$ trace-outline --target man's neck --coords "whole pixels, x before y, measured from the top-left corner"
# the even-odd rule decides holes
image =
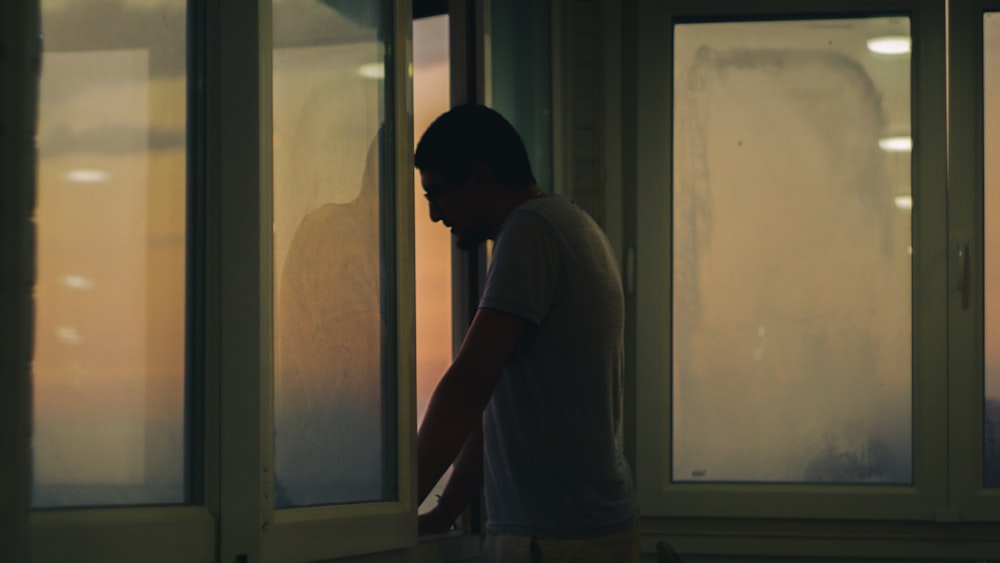
[[[532,184],[524,190],[497,192],[494,208],[497,212],[494,214],[493,227],[490,238],[495,241],[501,227],[511,212],[526,202],[545,196],[545,193],[540,190],[537,184]]]

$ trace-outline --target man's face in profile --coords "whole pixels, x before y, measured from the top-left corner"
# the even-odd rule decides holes
[[[421,182],[425,191],[424,195],[428,202],[430,218],[432,222],[442,222],[457,239],[458,247],[464,250],[473,250],[488,237],[481,219],[481,202],[477,195],[476,187],[472,179],[456,180],[444,174],[421,170]]]

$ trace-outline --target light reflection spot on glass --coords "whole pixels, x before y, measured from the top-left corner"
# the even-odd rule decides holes
[[[65,175],[65,179],[72,182],[79,183],[99,183],[104,182],[110,179],[110,174],[102,170],[90,169],[77,169],[69,171]]]

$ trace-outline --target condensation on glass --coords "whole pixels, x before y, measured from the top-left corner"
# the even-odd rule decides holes
[[[182,503],[188,499],[185,478],[185,414],[186,82],[186,2],[173,0],[102,5],[100,11],[84,4],[44,0],[41,4],[44,41],[39,104],[38,142],[37,273],[33,371],[33,475],[32,504],[35,508],[78,506]]]
[[[387,381],[394,377],[388,342],[395,294],[390,295],[391,256],[386,253],[384,207],[392,205],[393,178],[386,171],[393,149],[383,124],[386,117],[386,58],[382,3],[357,0],[280,0],[273,3],[273,200],[275,467],[276,506],[285,507],[388,500],[395,475],[388,453],[394,446],[387,418]]]
[[[675,27],[673,210],[673,442],[672,477],[673,481],[877,483],[903,484],[911,482],[911,230],[909,21],[904,17],[800,21],[683,24]]]
[[[983,64],[984,82],[984,133],[985,261],[985,331],[986,335],[984,433],[984,480],[987,487],[1000,487],[1000,258],[1000,227],[997,223],[1000,216],[1000,123],[1000,44],[1000,12],[986,12],[984,16],[983,26],[984,42]]]
[[[417,423],[421,422],[431,395],[438,382],[450,365],[452,357],[452,303],[451,236],[448,230],[439,223],[431,223],[427,201],[424,197],[419,172],[415,170],[414,186],[415,236],[416,359]],[[450,108],[449,21],[447,14],[413,20],[413,57],[414,147],[431,122]],[[447,481],[447,475],[430,494],[424,507],[432,508]]]

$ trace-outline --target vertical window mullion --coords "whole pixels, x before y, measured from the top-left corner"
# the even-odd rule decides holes
[[[966,516],[968,505],[981,485],[982,475],[982,428],[977,422],[982,416],[982,391],[976,380],[978,375],[981,379],[982,358],[981,331],[975,329],[982,324],[982,291],[971,292],[972,281],[982,278],[973,274],[982,260],[970,260],[973,251],[981,257],[982,225],[976,222],[976,196],[982,197],[981,182],[982,161],[975,154],[981,148],[981,65],[977,39],[970,28],[975,22],[975,2],[950,2],[949,65],[948,85],[949,153],[948,172],[949,202],[948,270],[950,282],[945,295],[949,305],[948,346],[951,354],[948,369],[949,415],[950,422],[948,463],[950,467],[949,492],[955,506],[955,518]]]
[[[0,346],[0,371],[6,375],[0,378],[0,395],[7,398],[6,407],[0,411],[0,450],[5,457],[0,473],[0,534],[0,559],[7,561],[28,560],[27,516],[31,483],[29,435],[31,422],[30,366],[33,319],[34,254],[35,226],[31,219],[34,213],[36,197],[35,179],[36,149],[33,141],[36,125],[39,74],[37,65],[40,55],[38,2],[10,2],[0,7],[0,45],[6,55],[0,63],[0,80],[5,86],[0,109],[0,168],[6,171],[5,187],[0,193],[0,251],[10,274],[0,276],[0,310],[5,311]]]
[[[220,487],[220,560],[233,561],[242,555],[256,561],[260,555],[261,535],[267,524],[271,464],[263,430],[270,421],[266,406],[270,396],[269,383],[270,259],[270,134],[270,2],[259,2],[248,5],[237,0],[222,1],[209,27],[216,42],[209,44],[209,112],[217,115],[218,147],[210,149],[209,177],[218,179],[218,248],[217,263],[219,279],[218,291],[220,452],[219,459]]]
[[[993,215],[989,206],[997,187],[989,175],[996,168],[986,151],[988,139],[995,138],[996,114],[986,96],[996,96],[985,79],[992,67],[988,68],[990,57],[996,57],[996,46],[986,41],[986,13],[1000,13],[1000,1],[982,0],[974,2],[950,2],[949,77],[949,250],[949,435],[950,497],[954,516],[961,521],[996,521],[1000,502],[1000,491],[987,473],[996,462],[988,455],[990,447],[995,447],[997,421],[988,401],[991,388],[989,359],[994,352],[986,339],[997,327],[989,312],[990,302],[998,297],[991,289],[996,282],[987,268],[997,253],[991,234]]]
[[[219,280],[215,269],[209,267],[209,256],[218,256],[217,237],[213,237],[208,218],[217,205],[218,190],[208,181],[208,150],[210,135],[218,134],[208,116],[207,75],[210,9],[205,3],[189,2],[187,18],[187,56],[188,80],[187,103],[187,224],[185,369],[186,375],[186,409],[184,438],[188,456],[185,472],[185,485],[193,503],[205,505],[215,515],[218,510],[218,480],[212,477],[218,469],[218,409],[206,410],[208,404],[217,404],[218,371],[210,368],[209,351],[217,349],[217,343],[209,343],[215,309],[209,306],[210,295],[217,295],[212,284]]]
[[[944,301],[947,293],[947,125],[945,112],[941,109],[946,107],[946,31],[941,23],[945,20],[944,3],[936,0],[920,0],[914,3],[919,9],[913,16],[914,36],[912,76],[913,92],[912,116],[914,149],[912,162],[913,208],[913,308],[913,386],[914,486],[927,500],[931,514],[922,517],[948,518],[947,509],[947,440],[945,418],[947,414],[947,345],[940,336],[940,327],[947,325],[947,308]]]

